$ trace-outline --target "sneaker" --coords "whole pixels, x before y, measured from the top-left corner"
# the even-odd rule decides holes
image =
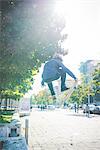
[[[56,96],[54,95],[52,96],[53,100],[53,105],[57,104],[56,103]]]
[[[67,88],[66,86],[62,88],[61,87],[61,92],[66,91],[64,90],[69,90],[71,88]]]
[[[54,95],[52,96],[53,100],[56,100],[56,96]]]
[[[50,98],[51,99],[56,100],[56,96],[55,95],[51,95]]]

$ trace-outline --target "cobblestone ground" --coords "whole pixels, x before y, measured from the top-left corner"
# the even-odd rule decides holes
[[[45,111],[33,110],[29,118],[29,150],[100,150],[100,115],[91,115],[90,118],[88,118],[82,113],[74,113],[74,111],[70,111],[58,109],[59,110],[49,111]]]

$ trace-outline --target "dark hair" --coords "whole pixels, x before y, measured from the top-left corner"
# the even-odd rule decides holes
[[[60,56],[62,55],[56,54],[52,57],[55,59],[59,59],[57,60],[63,61],[62,57]]]

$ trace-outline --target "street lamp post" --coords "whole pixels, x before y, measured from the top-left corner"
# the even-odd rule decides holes
[[[89,86],[88,93],[88,118],[90,115],[90,111],[89,107],[90,103],[90,95],[92,94],[90,94],[92,90],[91,86],[90,88]]]
[[[90,102],[90,91],[88,94],[88,118],[90,116],[90,112],[89,108]]]

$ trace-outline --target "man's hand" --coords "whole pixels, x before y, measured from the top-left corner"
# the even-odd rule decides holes
[[[76,89],[78,82],[77,78],[76,80],[75,78],[74,88]]]
[[[44,81],[42,79],[41,84],[43,87],[44,85]]]
[[[76,86],[78,84],[78,80],[76,78],[75,82]]]

